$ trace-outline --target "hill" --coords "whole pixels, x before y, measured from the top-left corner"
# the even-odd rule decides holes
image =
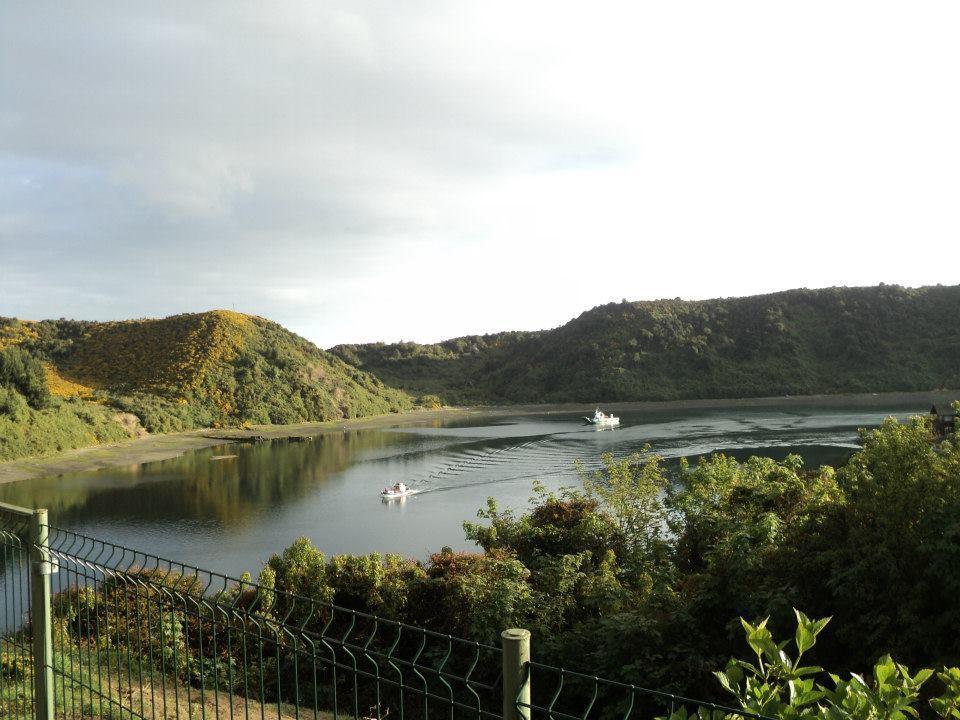
[[[166,432],[193,428],[329,420],[400,411],[413,405],[407,394],[387,387],[382,382],[264,318],[220,310],[155,319],[102,323],[70,320],[24,321],[0,318],[0,459],[56,451],[120,438],[139,431]]]
[[[561,327],[546,331],[470,336],[427,345],[413,343],[341,345],[330,352],[380,377],[386,383],[415,394],[436,394],[445,403],[595,402],[752,397],[772,395],[925,390],[960,387],[960,286],[911,289],[883,285],[875,287],[798,290],[748,297],[696,301],[668,300],[613,303],[591,309]]]

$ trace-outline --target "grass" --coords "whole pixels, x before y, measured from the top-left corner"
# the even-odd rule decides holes
[[[138,655],[121,650],[102,648],[90,643],[72,643],[65,647],[54,647],[54,687],[55,717],[59,720],[76,720],[94,718],[114,720],[130,720],[136,718],[175,720],[258,718],[265,720],[285,720],[300,717],[314,717],[313,709],[298,709],[290,705],[262,704],[252,699],[222,691],[188,687],[149,669]],[[32,675],[30,655],[23,638],[9,637],[0,641],[3,663],[0,675],[0,718],[15,720],[33,720]],[[318,712],[315,717],[332,720],[332,712]]]

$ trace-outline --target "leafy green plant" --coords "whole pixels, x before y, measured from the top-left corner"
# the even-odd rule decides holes
[[[816,681],[825,672],[818,666],[800,664],[804,653],[813,648],[830,618],[812,620],[803,613],[795,610],[797,626],[794,639],[777,642],[767,627],[766,619],[755,625],[741,619],[747,643],[755,655],[750,661],[731,659],[724,671],[715,673],[721,685],[745,711],[788,720],[800,718],[823,718],[827,720],[907,720],[920,718],[921,687],[935,674],[932,669],[921,669],[913,673],[904,665],[896,662],[886,654],[874,664],[870,677],[852,672],[847,680],[833,673],[828,674],[831,686]],[[960,668],[945,668],[936,675],[943,687],[942,692],[929,700],[929,706],[940,718],[960,718]]]
[[[960,717],[960,668],[952,667],[937,673],[936,678],[945,688],[941,695],[930,699],[930,705],[936,714],[945,719],[956,720]]]
[[[902,720],[919,717],[919,712],[915,706],[918,702],[920,688],[934,673],[929,669],[922,669],[912,675],[905,666],[893,661],[889,655],[885,655],[874,665],[872,681],[852,672],[850,680],[845,680],[831,673],[830,677],[834,684],[833,690],[825,694],[827,718],[834,720],[882,718],[886,720]]]
[[[795,636],[792,640],[794,652],[792,658],[788,650],[791,640],[776,642],[767,626],[768,618],[755,625],[741,619],[748,644],[755,654],[755,660],[749,661],[731,659],[724,671],[714,672],[723,688],[736,697],[742,707],[750,712],[789,719],[809,716],[817,713],[817,704],[827,693],[816,686],[813,677],[822,672],[822,668],[813,665],[807,666],[801,664],[803,655],[815,645],[817,637],[830,619],[810,620],[802,612],[796,611],[797,626]]]

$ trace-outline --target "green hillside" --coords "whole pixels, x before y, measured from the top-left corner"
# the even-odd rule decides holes
[[[168,432],[193,428],[331,420],[400,411],[412,407],[411,398],[268,320],[222,310],[158,319],[100,323],[66,320],[31,322],[0,318],[0,459],[40,454],[118,439],[139,432]]]
[[[411,343],[336,346],[331,352],[381,378],[387,384],[418,395],[435,394],[448,403],[551,402],[593,402],[752,397],[772,395],[925,390],[960,387],[960,286],[912,289],[883,285],[876,287],[797,290],[759,296],[698,301],[667,300],[615,303],[594,308],[555,330],[465,337],[430,345]]]

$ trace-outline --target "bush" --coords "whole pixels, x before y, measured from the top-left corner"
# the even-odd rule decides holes
[[[818,635],[823,631],[830,619],[812,620],[795,610],[797,624],[794,639],[777,642],[763,621],[755,625],[741,619],[747,642],[754,654],[749,661],[731,659],[725,670],[714,673],[721,684],[744,711],[789,720],[800,718],[827,718],[831,720],[866,720],[877,718],[896,720],[919,717],[918,705],[921,701],[921,688],[935,673],[930,669],[920,669],[914,673],[885,654],[874,664],[870,675],[852,673],[847,680],[834,673],[827,675],[820,666],[800,664],[804,654],[816,645]],[[960,699],[960,669],[950,666],[937,675],[943,686],[940,694],[928,699],[928,706],[941,718],[956,718]],[[670,720],[680,720],[675,712]],[[792,644],[794,652],[787,652]]]
[[[46,383],[45,373],[41,362],[29,353],[18,346],[11,346],[0,351],[0,385],[16,391],[25,397],[30,406],[35,409],[42,409],[50,403],[50,393]]]
[[[128,433],[114,418],[117,411],[100,405],[77,399],[55,399],[43,410],[36,410],[28,406],[25,400],[16,391],[0,389],[0,408],[14,407],[13,414],[0,410],[0,461],[27,456],[40,456],[100,443],[120,441],[129,437]]]

